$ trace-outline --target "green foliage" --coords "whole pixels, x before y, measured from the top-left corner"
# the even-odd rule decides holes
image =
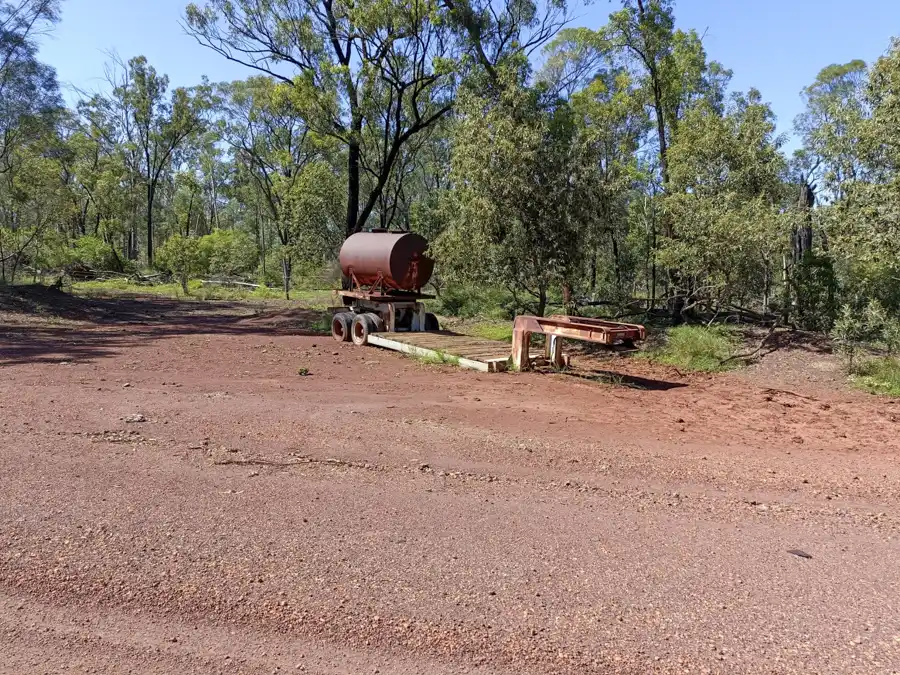
[[[883,347],[889,355],[897,354],[900,349],[900,317],[893,314],[876,300],[871,300],[863,309],[857,309],[850,305],[843,305],[830,333],[837,352],[846,358],[849,370],[853,371],[859,355],[864,349],[879,346]]]
[[[265,264],[260,263],[256,271],[256,279],[257,283],[275,287],[283,285],[282,254],[280,247],[269,251],[265,257]]]
[[[572,279],[579,267],[582,239],[578,212],[586,203],[581,194],[587,189],[575,150],[575,129],[567,106],[550,107],[538,91],[524,87],[507,72],[497,101],[467,92],[457,102],[462,116],[456,131],[451,178],[459,186],[451,194],[453,221],[435,244],[435,250],[444,262],[449,280],[506,286],[514,295],[534,298],[533,311],[543,315],[551,288]]]
[[[900,397],[900,359],[893,357],[884,357],[866,360],[856,368],[851,378],[851,382],[859,388],[874,394],[887,395],[893,397]]]
[[[96,271],[116,271],[120,266],[119,260],[111,245],[96,236],[83,236],[75,241],[70,258],[71,262],[80,263]]]
[[[415,358],[421,363],[431,365],[459,365],[459,357],[453,356],[441,351],[436,351],[429,353],[420,355]]]
[[[65,235],[57,231],[47,230],[35,242],[34,250],[31,259],[33,267],[45,270],[61,270],[72,261],[73,252]]]
[[[513,331],[513,323],[509,321],[501,322],[480,322],[473,324],[464,326],[458,330],[462,333],[486,339],[512,343]]]
[[[834,325],[837,312],[837,296],[839,288],[832,261],[829,257],[808,250],[795,269],[792,280],[797,303],[795,317],[798,325],[805,330],[826,332]]]
[[[846,182],[861,177],[863,171],[858,152],[862,120],[867,116],[867,105],[865,99],[866,63],[860,60],[854,60],[846,64],[833,64],[820,71],[814,83],[803,90],[802,95],[807,108],[795,121],[795,129],[803,142],[803,154],[820,163],[819,172],[823,188],[837,196],[842,196]]]
[[[146,194],[145,205],[147,236],[147,262],[152,265],[154,253],[154,208],[161,176],[172,160],[172,155],[190,138],[200,133],[204,127],[203,110],[208,107],[204,86],[191,91],[185,88],[177,88],[168,96],[169,78],[165,75],[160,75],[144,56],[138,56],[129,60],[120,84],[114,89],[108,106],[119,109],[136,131],[132,140],[138,152],[135,156],[140,158],[132,168],[139,173]]]
[[[870,337],[870,330],[865,318],[848,305],[843,305],[831,330],[831,337],[834,343],[835,351],[842,355],[847,361],[849,367],[852,371],[859,350]]]
[[[467,318],[480,317],[509,320],[513,318],[516,302],[510,293],[491,286],[472,286],[456,284],[446,286],[432,306],[433,311],[440,315]]]
[[[643,353],[649,359],[690,371],[707,372],[717,372],[737,367],[737,360],[730,360],[736,353],[738,342],[733,333],[723,327],[679,326],[668,331],[663,345],[655,349]]]
[[[687,111],[669,152],[669,173],[672,189],[665,199],[665,208],[677,225],[677,236],[665,240],[658,255],[660,264],[680,272],[692,300],[702,287],[704,296],[715,298],[741,298],[752,289],[759,298],[770,285],[775,263],[787,245],[789,222],[781,214],[777,202],[782,189],[781,175],[786,165],[779,151],[780,140],[775,135],[774,115],[755,90],[746,95],[735,95],[724,116],[705,103],[694,106]]]
[[[256,268],[259,256],[256,245],[247,233],[233,230],[217,230],[199,239],[200,271],[214,275],[235,276],[240,275]]]
[[[170,272],[179,279],[182,289],[186,295],[189,291],[188,281],[203,269],[203,258],[201,252],[199,239],[191,237],[184,237],[178,233],[169,238],[163,246],[159,249],[156,263],[158,268]]]

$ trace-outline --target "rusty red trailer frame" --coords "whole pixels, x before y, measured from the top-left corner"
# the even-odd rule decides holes
[[[527,370],[531,368],[531,360],[529,352],[531,334],[543,334],[547,336],[546,350],[552,364],[556,366],[566,365],[562,350],[562,339],[570,339],[601,344],[606,346],[629,345],[646,338],[646,330],[643,326],[591,318],[557,315],[546,317],[523,315],[517,317],[514,324],[512,351],[513,365],[520,370]]]

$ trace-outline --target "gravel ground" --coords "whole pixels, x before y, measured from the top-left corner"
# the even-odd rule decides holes
[[[584,360],[576,374],[483,374],[425,365],[375,348],[357,348],[304,332],[309,317],[301,312],[246,316],[247,307],[148,300],[123,301],[81,321],[74,310],[63,322],[0,318],[0,673],[664,673],[900,673],[900,467],[900,404],[811,382],[764,381],[763,372],[695,377],[625,359]]]

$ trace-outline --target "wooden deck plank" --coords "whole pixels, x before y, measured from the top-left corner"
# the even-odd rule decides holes
[[[493,372],[506,369],[506,363],[510,356],[511,348],[508,343],[469,336],[446,331],[432,332],[380,333],[370,336],[370,342],[375,345],[409,354],[425,356],[435,356],[439,353],[459,359],[461,366],[488,372]]]

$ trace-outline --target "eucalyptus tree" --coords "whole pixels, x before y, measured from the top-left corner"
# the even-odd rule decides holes
[[[233,157],[260,196],[269,221],[273,224],[281,247],[282,275],[285,293],[290,291],[293,262],[297,259],[323,258],[325,254],[333,251],[342,232],[340,213],[335,204],[338,175],[331,162],[334,157],[333,139],[319,136],[312,130],[295,105],[291,90],[269,77],[258,76],[220,86],[224,126],[223,137],[232,149]]]
[[[17,0],[13,2],[0,0],[0,172],[10,169],[11,153],[18,144],[25,143],[41,135],[43,129],[52,122],[61,105],[55,71],[38,60],[36,38],[50,29],[59,19],[59,0]]]
[[[612,46],[620,51],[628,66],[642,84],[647,105],[651,111],[655,129],[655,163],[659,169],[659,180],[663,193],[670,190],[669,150],[678,132],[680,120],[693,106],[702,101],[711,109],[721,112],[731,73],[719,64],[708,60],[700,38],[695,31],[682,31],[675,28],[674,0],[622,0],[622,10],[613,13],[602,33]],[[668,304],[674,323],[680,322],[686,293],[679,269],[669,268],[666,273],[669,289]],[[677,222],[662,209],[660,226],[664,241],[678,238]]]
[[[498,89],[486,94],[466,90],[459,99],[459,119],[454,130],[451,179],[454,188],[449,194],[449,225],[436,242],[436,249],[453,276],[465,281],[489,283],[507,288],[519,305],[543,315],[549,301],[551,289],[573,285],[581,270],[587,197],[594,174],[584,162],[577,140],[577,129],[570,105],[546,94],[544,87],[526,87],[515,69],[505,69],[498,73]]]
[[[863,89],[865,117],[851,128],[854,153],[847,165],[859,164],[863,171],[856,170],[841,186],[841,197],[827,213],[826,220],[829,237],[829,252],[839,266],[845,279],[845,300],[857,309],[873,298],[895,313],[900,313],[900,189],[900,39],[894,38],[888,52],[872,65]]]
[[[450,62],[454,54],[451,31],[438,17],[438,6],[428,0],[405,3],[382,3],[369,0],[351,5],[328,0],[316,1],[208,0],[204,6],[189,5],[186,17],[187,29],[204,45],[237,62],[291,85],[291,101],[316,133],[336,139],[345,148],[347,190],[346,235],[361,229],[374,209],[405,144],[449,112],[455,80]],[[381,142],[364,147],[364,128],[375,125]],[[375,177],[366,193],[361,195],[361,172],[372,172]]]
[[[363,228],[384,197],[396,168],[409,162],[405,150],[451,111],[461,72],[473,67],[493,73],[502,59],[528,53],[552,36],[565,5],[555,0],[542,10],[533,0],[505,0],[496,3],[447,0],[365,0],[355,3],[320,0],[208,0],[202,5],[188,5],[185,25],[200,43],[228,58],[291,85],[294,103],[314,131],[338,140],[346,160],[346,236]]]
[[[744,94],[734,94],[723,115],[705,101],[689,107],[670,151],[670,189],[664,198],[664,206],[679,226],[679,236],[662,242],[661,262],[682,274],[687,304],[705,303],[711,306],[725,306],[736,300],[762,298],[764,307],[771,298],[776,261],[787,247],[787,220],[780,214],[786,162],[779,150],[784,140],[776,134],[774,114],[756,90]]]
[[[169,169],[173,153],[191,136],[199,133],[204,127],[204,113],[208,106],[204,86],[192,92],[185,88],[177,88],[167,96],[169,81],[167,75],[159,75],[142,55],[128,61],[128,85],[116,89],[113,94],[127,110],[133,124],[137,149],[141,159],[139,166],[145,189],[146,203],[146,241],[147,262],[152,265],[154,249],[154,208],[157,191],[163,172]]]
[[[865,169],[862,162],[859,134],[861,121],[868,116],[868,106],[865,96],[865,88],[867,80],[867,67],[864,61],[855,60],[844,64],[833,64],[821,70],[813,83],[800,92],[806,108],[795,120],[794,127],[803,144],[803,154],[811,160],[806,164],[804,177],[807,183],[817,179],[821,181],[823,190],[829,199],[840,199],[842,195],[842,186],[846,183],[863,177]]]

